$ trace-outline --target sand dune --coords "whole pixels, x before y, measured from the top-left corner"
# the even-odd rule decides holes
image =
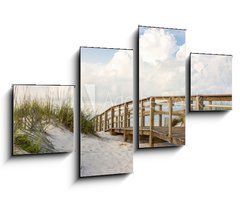
[[[69,152],[73,151],[73,133],[69,131],[69,130],[62,126],[58,126],[60,127],[50,127],[48,131],[46,132],[50,135],[47,136],[48,140],[52,143],[55,150],[55,152]]]
[[[117,136],[113,136],[108,132],[98,132],[99,138],[93,135],[89,135],[81,134],[81,177],[103,175],[111,174],[130,173],[133,171],[133,146],[131,143],[123,142],[123,136],[119,135]]]

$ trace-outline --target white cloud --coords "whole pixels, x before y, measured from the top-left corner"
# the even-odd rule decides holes
[[[140,36],[140,49],[141,55],[140,55],[143,62],[147,62],[152,64],[155,65],[156,63],[160,61],[164,61],[172,57],[179,49],[179,48],[176,43],[176,41],[173,35],[163,29],[151,28],[150,28],[146,30],[142,36]]]
[[[192,53],[191,60],[191,93],[192,95],[201,94],[231,94],[232,92],[232,69],[231,65],[232,65],[231,61],[232,57],[231,56],[215,55],[193,54]]]
[[[166,29],[148,28],[140,38],[139,50],[140,62],[140,81],[139,85],[140,89],[140,98],[152,96],[177,95],[185,95],[185,43],[181,46],[177,45],[177,42],[174,35],[169,31],[164,30]]]
[[[84,63],[84,61],[81,65],[81,87],[83,92],[82,94],[85,101],[85,107],[88,100],[87,94],[83,89],[86,84],[95,84],[95,105],[97,114],[102,112],[111,106],[121,103],[128,100],[133,99],[133,57],[132,50],[118,50],[110,61],[105,64],[101,64],[95,63],[97,64]]]

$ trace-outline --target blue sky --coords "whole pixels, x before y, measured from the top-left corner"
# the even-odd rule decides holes
[[[185,31],[181,30],[164,28],[160,28],[156,27],[156,29],[163,29],[167,32],[173,35],[177,43],[177,45],[181,46],[181,45],[185,44]],[[143,35],[146,30],[150,28],[151,29],[155,27],[151,27],[139,26],[139,36]]]
[[[91,64],[98,63],[105,64],[109,62],[113,57],[114,55],[118,50],[116,49],[102,48],[98,48],[82,47],[81,50],[81,61],[87,63],[93,63]]]

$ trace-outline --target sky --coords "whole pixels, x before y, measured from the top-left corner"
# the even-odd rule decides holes
[[[232,94],[232,56],[226,55],[222,55],[200,54],[191,54],[191,95],[206,94]]]
[[[114,49],[98,48],[89,48],[85,47],[81,49],[81,109],[87,109],[94,114],[99,114],[103,112],[110,107],[133,99],[133,51],[131,50]]]
[[[24,101],[24,99],[33,100],[47,101],[49,97],[53,102],[53,103],[60,104],[64,102],[65,101],[70,101],[72,107],[73,107],[74,93],[74,86],[52,86],[24,85],[14,85],[14,101],[20,103]]]
[[[139,30],[139,93],[140,99],[151,96],[166,96],[185,95],[185,58],[186,60],[185,51],[185,31],[183,30],[161,28],[151,27],[141,27],[140,25]]]

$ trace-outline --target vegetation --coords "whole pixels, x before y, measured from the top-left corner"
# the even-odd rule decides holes
[[[36,153],[51,152],[54,150],[53,146],[51,142],[47,137],[47,131],[53,128],[58,127],[64,126],[73,133],[73,116],[74,118],[73,109],[71,106],[70,101],[65,101],[55,105],[50,97],[44,99],[44,101],[39,99],[32,99],[29,97],[24,97],[19,103],[16,98],[14,101],[14,111],[13,115],[14,127],[14,145],[30,153]]]
[[[180,123],[184,125],[185,125],[185,118],[181,117],[175,117],[177,118],[173,118],[172,121],[172,125],[173,127]]]
[[[22,149],[30,153],[32,153],[36,154],[40,152],[40,146],[41,140],[39,136],[39,139],[35,142],[37,143],[32,142],[25,133],[24,135],[20,134],[19,134],[14,136],[14,141],[15,145],[16,145]]]
[[[80,125],[81,133],[90,134],[95,134],[95,129],[94,131],[95,124],[93,120],[92,121],[92,116],[91,112],[90,112],[87,110],[83,111],[80,111]]]

